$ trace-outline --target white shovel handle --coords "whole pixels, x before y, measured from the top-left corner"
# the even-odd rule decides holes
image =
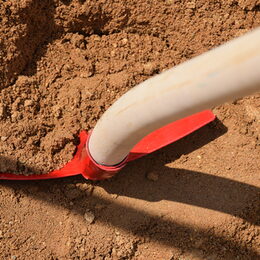
[[[169,123],[195,113],[255,92],[260,89],[260,27],[247,34],[164,72],[157,76],[150,78],[129,91],[114,103],[103,115],[96,125],[89,140],[89,151],[95,161],[100,164],[111,166],[120,163],[128,154],[134,145],[151,132]]]

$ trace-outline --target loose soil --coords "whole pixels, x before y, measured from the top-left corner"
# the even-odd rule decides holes
[[[52,181],[22,183],[0,181],[0,259],[184,259],[256,259],[260,243],[259,229],[260,195],[259,187],[260,157],[260,93],[214,108],[217,120],[189,136],[147,157],[132,163],[113,179],[102,182],[90,182],[78,177]],[[19,174],[45,173],[62,166],[73,157],[78,133],[83,129],[91,129],[106,109],[126,91],[148,78],[238,36],[260,25],[260,0],[174,1],[119,1],[45,0],[41,1],[25,0],[0,2],[0,172],[11,172]]]

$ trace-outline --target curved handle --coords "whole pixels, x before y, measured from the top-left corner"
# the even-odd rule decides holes
[[[132,148],[143,138],[150,133],[167,124],[198,112],[237,98],[253,93],[260,89],[260,27],[258,29],[195,58],[188,61],[145,81],[129,91],[113,104],[103,115],[96,125],[89,141],[89,151],[96,162],[103,165],[115,165],[121,162],[129,153]]]

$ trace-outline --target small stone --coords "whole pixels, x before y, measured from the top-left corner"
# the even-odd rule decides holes
[[[228,14],[227,12],[223,17],[226,19],[230,16],[229,12]]]
[[[125,45],[128,41],[128,39],[127,38],[123,38],[122,41],[123,45]]]
[[[94,214],[89,210],[87,210],[84,215],[84,219],[86,220],[87,224],[92,224],[94,222],[95,218]]]
[[[69,71],[73,68],[68,64],[65,64],[63,68],[67,71]]]
[[[3,238],[3,233],[0,229],[0,239]]]
[[[98,35],[92,35],[92,37],[94,40],[95,41],[100,41],[101,39],[102,38]]]
[[[72,206],[75,204],[71,201],[69,204]]]
[[[86,183],[77,183],[76,186],[81,192],[82,197],[83,196],[86,195],[91,196],[94,189],[95,188],[91,185]]]
[[[1,141],[5,141],[9,138],[5,136],[1,136]]]
[[[85,39],[83,35],[79,34],[74,34],[71,38],[70,40],[72,44],[73,45],[75,46],[73,47],[84,49],[85,47]]]
[[[115,57],[116,53],[113,49],[110,54],[112,56],[110,57]]]
[[[32,105],[33,103],[33,101],[31,100],[25,100],[24,102],[24,106],[27,107]]]
[[[88,190],[89,189],[89,185],[87,183],[83,183],[81,186],[81,189],[84,190]]]
[[[82,78],[86,78],[91,77],[94,73],[94,71],[90,69],[90,70],[87,71],[80,74],[81,79]]]
[[[186,6],[188,9],[195,9],[196,7],[196,2],[195,1],[191,1],[187,3]]]
[[[143,65],[143,71],[144,75],[150,75],[150,76],[154,74],[157,70],[158,68],[157,64],[152,62],[149,62]]]
[[[153,181],[158,181],[159,177],[157,173],[153,172],[149,172],[147,175],[147,179]]]
[[[111,197],[114,199],[118,198],[119,195],[117,194],[111,194]]]
[[[82,190],[87,190],[88,188],[88,187],[87,183],[82,183],[78,182],[80,183],[76,183],[76,187]]]
[[[199,159],[203,158],[199,155],[196,157]]]
[[[53,113],[56,118],[60,118],[62,114],[62,111],[60,106],[56,105],[52,107],[52,109]]]
[[[16,120],[18,116],[18,112],[14,111],[11,116],[11,118],[13,122],[16,121]]]

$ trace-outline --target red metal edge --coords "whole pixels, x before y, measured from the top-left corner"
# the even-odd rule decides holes
[[[173,122],[151,133],[145,137],[132,149],[130,154],[128,157],[128,161],[132,161],[142,157],[155,151],[176,141],[188,135],[202,127],[211,122],[215,119],[215,115],[209,109],[204,111],[200,112],[184,118]]]

